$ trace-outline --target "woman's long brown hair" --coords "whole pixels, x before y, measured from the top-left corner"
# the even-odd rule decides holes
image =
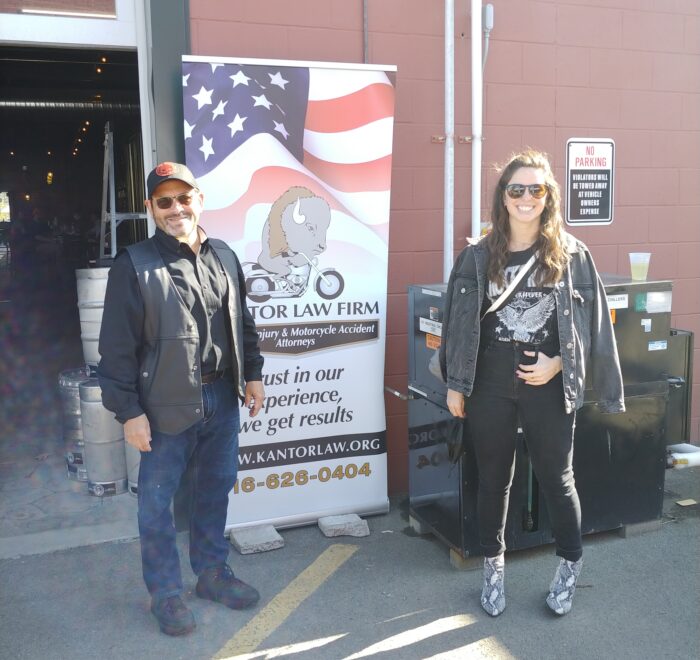
[[[489,280],[504,286],[504,270],[508,260],[510,231],[509,214],[504,202],[505,188],[517,170],[524,167],[539,169],[544,173],[547,192],[544,209],[540,218],[540,232],[535,244],[535,250],[539,252],[538,262],[539,284],[553,285],[561,279],[569,260],[562,217],[560,209],[561,201],[560,188],[554,177],[547,155],[542,152],[529,148],[519,153],[513,154],[500,169],[501,174],[493,195],[491,214],[492,228],[485,238],[490,255],[487,273]]]

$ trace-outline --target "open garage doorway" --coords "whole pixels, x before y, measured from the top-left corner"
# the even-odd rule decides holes
[[[39,475],[43,464],[63,460],[62,424],[58,380],[60,372],[84,366],[77,302],[75,270],[100,265],[100,226],[104,188],[105,128],[108,124],[113,136],[115,212],[143,213],[143,178],[137,58],[136,51],[0,45],[0,282],[0,483],[11,483],[16,470],[27,471],[27,457],[36,462]],[[116,237],[120,246],[146,237],[146,222],[137,220],[122,223]]]

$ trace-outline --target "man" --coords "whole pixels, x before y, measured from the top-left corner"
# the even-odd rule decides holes
[[[141,451],[138,491],[138,518],[144,580],[151,596],[151,610],[164,634],[185,635],[195,628],[194,616],[181,599],[183,587],[171,508],[172,499],[189,461],[193,462],[193,489],[190,519],[190,563],[197,577],[196,594],[235,609],[252,606],[259,598],[258,591],[236,578],[227,563],[228,545],[224,535],[229,493],[236,481],[238,457],[239,397],[254,417],[260,410],[264,397],[261,356],[255,324],[247,308],[244,278],[237,257],[223,241],[208,238],[199,224],[204,199],[190,170],[182,164],[163,162],[148,175],[146,206],[158,227],[153,237],[119,252],[109,274],[99,344],[101,361],[97,370],[104,404],[124,426],[125,440]]]

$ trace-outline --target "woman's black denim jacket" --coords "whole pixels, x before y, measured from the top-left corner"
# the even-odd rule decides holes
[[[624,395],[618,353],[605,292],[588,249],[582,242],[567,233],[570,261],[562,279],[554,286],[562,364],[563,385],[566,411],[570,413],[583,405],[587,374],[591,376],[590,384],[594,391],[599,408],[604,413],[625,412]],[[442,343],[440,351],[440,367],[448,388],[469,396],[472,392],[480,338],[480,312],[486,288],[486,272],[488,261],[488,251],[484,241],[477,241],[465,248],[456,260],[448,283],[442,329]]]

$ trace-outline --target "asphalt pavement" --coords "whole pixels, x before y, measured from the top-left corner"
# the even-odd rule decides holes
[[[250,658],[341,659],[372,657],[391,659],[459,658],[580,659],[696,659],[700,657],[699,504],[679,507],[678,500],[700,499],[700,468],[667,470],[663,519],[658,530],[624,538],[618,531],[585,536],[585,563],[571,614],[561,618],[550,614],[543,601],[557,562],[551,545],[507,554],[506,563],[506,611],[494,620],[480,608],[481,569],[457,570],[450,563],[447,548],[433,536],[418,536],[409,526],[406,500],[393,499],[390,513],[368,518],[370,536],[325,538],[316,525],[281,531],[286,546],[272,552],[241,556],[232,548],[230,560],[238,576],[260,589],[261,601],[253,610],[237,612],[195,597],[195,579],[188,565],[184,537],[180,538],[186,602],[197,616],[197,630],[187,637],[173,638],[162,635],[148,610],[149,602],[140,574],[139,541],[110,542],[0,560],[0,659],[165,658],[202,659],[236,657]]]

